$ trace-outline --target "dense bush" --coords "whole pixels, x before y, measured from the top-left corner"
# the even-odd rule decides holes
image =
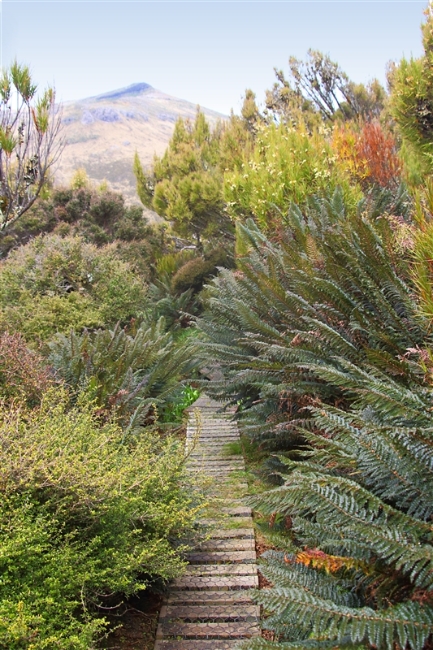
[[[361,125],[346,124],[338,125],[333,129],[332,140],[332,147],[337,154],[339,159],[348,169],[355,180],[365,189],[374,184],[384,187],[394,187],[399,185],[401,176],[401,164],[397,151],[397,143],[393,135],[378,122],[368,122]]]
[[[53,376],[41,357],[28,348],[21,335],[16,333],[2,332],[0,336],[0,399],[6,404],[19,403],[23,402],[29,406],[34,406],[40,403],[44,393],[53,385]]]
[[[147,279],[150,277],[150,267],[166,246],[165,236],[159,227],[149,225],[143,215],[142,207],[136,206],[127,207],[122,196],[107,190],[98,190],[85,184],[84,186],[53,189],[48,196],[37,201],[32,208],[5,232],[0,232],[0,257],[6,257],[11,250],[27,243],[36,236],[53,232],[61,236],[80,236],[85,242],[104,247],[108,243],[116,243],[116,250],[120,259],[129,263]]]
[[[79,237],[60,238],[57,234],[38,237],[26,245],[12,252],[0,266],[0,329],[10,329],[23,333],[28,341],[47,341],[57,332],[66,332],[72,329],[94,328],[120,320],[124,322],[138,314],[143,306],[146,290],[143,281],[124,263],[116,257],[114,245],[108,245],[100,250],[91,244],[87,244]]]
[[[217,274],[218,267],[232,267],[229,251],[220,248],[216,248],[203,256],[194,258],[187,262],[177,270],[172,279],[172,287],[177,292],[181,292],[190,289],[195,293],[201,290],[206,279],[208,279]]]
[[[96,639],[105,626],[104,607],[117,608],[124,597],[144,589],[156,577],[167,579],[179,574],[182,564],[172,542],[183,536],[193,521],[192,489],[183,490],[183,451],[178,443],[168,438],[163,441],[150,434],[130,439],[113,421],[101,425],[92,406],[82,402],[71,411],[67,395],[61,391],[47,393],[40,409],[27,413],[13,409],[1,413],[0,428],[0,532],[0,647],[15,650],[22,648],[84,650],[95,648]]]
[[[269,232],[278,227],[282,218],[293,201],[303,206],[310,195],[316,192],[334,191],[337,186],[341,186],[347,205],[353,208],[361,197],[361,189],[351,182],[348,171],[332,150],[326,133],[316,129],[311,135],[303,124],[294,129],[282,124],[259,127],[253,152],[246,157],[240,170],[226,173],[224,179],[224,194],[229,214],[242,220],[252,216],[263,230]]]

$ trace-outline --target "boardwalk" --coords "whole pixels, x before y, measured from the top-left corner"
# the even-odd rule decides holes
[[[196,424],[197,415],[200,423],[200,434],[191,453],[188,465],[191,472],[198,472],[213,479],[209,488],[210,499],[209,514],[202,522],[208,534],[203,542],[188,555],[189,564],[186,574],[171,584],[169,593],[160,613],[155,650],[229,650],[237,647],[240,640],[260,635],[259,620],[259,607],[252,602],[248,594],[249,589],[258,587],[255,547],[250,509],[242,505],[241,497],[245,494],[247,487],[243,478],[244,464],[242,456],[226,454],[227,443],[236,443],[239,439],[237,425],[229,421],[226,415],[219,413],[220,404],[203,395],[193,406],[190,412],[186,445],[190,445],[197,429]]]

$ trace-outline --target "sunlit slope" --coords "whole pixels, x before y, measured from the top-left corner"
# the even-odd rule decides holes
[[[190,102],[170,96],[144,83],[138,83],[125,88],[82,100],[63,104],[63,120],[66,145],[55,173],[55,180],[59,183],[68,183],[77,168],[84,168],[92,181],[99,183],[106,180],[113,189],[123,193],[128,202],[138,201],[135,188],[135,179],[132,169],[134,154],[137,150],[143,165],[150,164],[155,153],[160,156],[164,151],[173,132],[175,121],[180,117],[193,119],[198,107]],[[206,108],[201,108],[211,125],[226,117]]]

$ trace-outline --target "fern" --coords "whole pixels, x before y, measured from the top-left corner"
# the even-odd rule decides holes
[[[433,626],[433,421],[431,403],[431,340],[428,323],[419,313],[408,273],[408,260],[399,260],[393,248],[392,223],[368,216],[365,203],[355,215],[347,214],[339,192],[329,199],[312,198],[305,213],[293,206],[286,220],[286,230],[278,244],[269,240],[250,222],[237,229],[244,253],[235,272],[224,271],[208,288],[207,312],[197,322],[203,338],[201,354],[218,360],[225,379],[210,383],[207,391],[240,403],[239,416],[246,432],[279,453],[272,465],[279,470],[281,484],[251,499],[251,505],[273,521],[291,520],[291,530],[277,529],[290,553],[268,553],[261,571],[275,586],[257,593],[256,599],[269,615],[264,626],[274,631],[277,641],[254,640],[244,643],[245,648],[363,648],[419,650],[429,647]]]
[[[156,323],[138,328],[134,334],[129,334],[118,325],[112,331],[100,330],[94,333],[86,332],[80,335],[72,331],[68,336],[61,335],[50,345],[51,351],[50,360],[59,375],[78,393],[85,390],[107,414],[112,411],[122,422],[129,432],[138,426],[155,420],[155,407],[164,408],[181,393],[183,387],[179,380],[188,375],[196,365],[193,357],[191,345],[175,341],[172,333],[166,331],[166,323],[162,317]]]

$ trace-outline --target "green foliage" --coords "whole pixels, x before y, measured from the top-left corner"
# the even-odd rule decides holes
[[[221,124],[212,133],[203,113],[199,111],[194,122],[180,120],[176,123],[174,132],[168,148],[162,158],[155,157],[152,170],[148,172],[144,171],[136,154],[134,169],[137,180],[137,191],[144,205],[153,209],[166,219],[171,221],[174,229],[179,235],[191,238],[201,247],[203,238],[218,237],[228,238],[233,229],[225,211],[222,190],[223,168],[221,162],[221,141],[224,128]]]
[[[162,318],[149,326],[143,325],[130,334],[118,325],[112,331],[100,330],[93,334],[86,331],[80,335],[71,331],[68,336],[60,335],[50,345],[50,361],[58,373],[75,392],[85,391],[100,409],[100,413],[107,417],[113,414],[126,429],[131,431],[155,421],[158,411],[170,410],[184,392],[180,380],[191,372],[196,364],[193,358],[193,346],[176,342],[172,334],[165,331],[165,323]]]
[[[156,264],[156,270],[158,278],[161,279],[161,277],[174,275],[179,268],[195,257],[196,257],[197,253],[195,248],[186,248],[188,249],[183,249],[177,252],[167,253],[159,258]]]
[[[39,236],[25,246],[13,251],[0,267],[0,329],[12,328],[24,334],[29,342],[47,341],[57,332],[66,332],[72,329],[81,331],[84,327],[93,328],[121,320],[125,321],[141,312],[145,298],[145,287],[141,279],[134,274],[128,265],[118,259],[113,244],[98,250],[94,245],[87,244],[79,237],[60,237],[56,235]]]
[[[172,403],[170,407],[164,412],[163,421],[173,423],[177,423],[181,422],[184,415],[185,409],[192,405],[200,396],[200,390],[189,385],[185,385],[176,402]]]
[[[262,229],[269,232],[280,226],[282,219],[281,213],[286,213],[293,201],[303,206],[311,194],[317,192],[333,192],[337,186],[341,188],[347,205],[353,209],[362,196],[360,188],[350,185],[348,173],[338,161],[332,150],[324,132],[316,129],[311,135],[303,124],[295,128],[290,128],[283,124],[277,126],[273,124],[269,126],[261,126],[258,130],[253,153],[244,159],[241,168],[225,174],[224,183],[224,193],[229,213],[234,217],[244,219],[253,216]]]
[[[164,319],[166,328],[175,331],[180,327],[184,328],[189,326],[193,316],[199,314],[199,305],[192,288],[180,292],[173,288],[173,284],[168,275],[163,275],[149,286],[146,306],[143,314],[143,318],[150,323],[157,321],[161,317]]]
[[[196,258],[189,261],[178,270],[173,277],[172,284],[175,291],[179,292],[191,289],[196,292],[202,288],[205,279],[216,273],[216,267],[212,260],[206,260],[203,258]]]
[[[292,524],[291,533],[306,550],[295,549],[290,555],[268,553],[262,571],[276,588],[258,593],[257,601],[273,612],[265,625],[277,632],[281,640],[294,640],[287,647],[300,647],[300,639],[316,640],[316,648],[342,643],[344,647],[375,647],[392,650],[397,646],[422,650],[432,631],[433,549],[430,523],[432,512],[431,496],[433,488],[430,399],[431,387],[404,389],[385,375],[380,376],[374,369],[369,374],[353,369],[351,382],[335,378],[343,387],[359,395],[358,407],[347,413],[338,409],[322,407],[313,410],[314,433],[308,431],[307,440],[313,445],[306,461],[288,463],[284,486],[255,498],[255,505],[264,513],[290,515]],[[333,370],[319,369],[318,373],[329,382]]]
[[[288,81],[285,77],[283,71],[275,69],[277,81],[266,96],[266,106],[273,116],[288,123],[298,123],[302,118],[310,124],[318,125],[319,121],[348,120],[359,118],[370,120],[379,116],[384,106],[386,92],[376,79],[366,86],[352,82],[340,67],[327,56],[316,50],[309,49],[307,61],[301,61],[292,56],[289,58],[290,76]]]
[[[427,326],[418,316],[411,289],[395,270],[405,268],[400,249],[397,256],[394,250],[396,237],[391,222],[386,219],[371,220],[364,214],[347,213],[341,194],[337,191],[330,200],[312,198],[304,214],[294,205],[286,219],[286,232],[281,234],[281,244],[271,243],[252,222],[238,226],[238,250],[243,252],[235,272],[223,271],[207,289],[208,310],[198,324],[207,336],[206,348],[210,357],[217,357],[225,376],[224,381],[213,386],[219,396],[242,402],[246,407],[254,402],[251,419],[260,435],[265,437],[272,431],[271,438],[291,436],[293,428],[287,419],[302,416],[304,408],[318,396],[326,400],[339,400],[342,396],[337,388],[317,379],[310,367],[333,361],[338,368],[340,356],[358,365],[368,361],[407,380],[405,365],[394,362],[397,356],[425,341]],[[276,427],[278,421],[286,422],[280,428]]]
[[[407,168],[407,174],[410,181],[416,184],[422,183],[425,175],[431,173],[433,166],[433,19],[431,5],[426,11],[427,20],[423,26],[423,36],[424,56],[418,59],[402,60],[399,65],[392,70],[390,77],[392,91],[391,96],[391,111],[400,131],[404,145],[402,152],[404,156]]]
[[[291,208],[278,244],[269,240],[252,221],[237,227],[238,270],[223,272],[208,288],[208,309],[197,324],[205,335],[203,343],[206,358],[217,358],[224,379],[210,382],[206,390],[216,396],[242,402],[239,417],[245,421],[245,431],[283,453],[273,461],[272,471],[281,473],[281,485],[254,498],[253,505],[273,521],[285,523],[280,531],[287,553],[269,553],[261,570],[275,587],[258,592],[256,600],[271,614],[264,624],[277,634],[277,642],[249,641],[243,647],[332,648],[340,647],[423,650],[433,626],[432,581],[431,493],[433,489],[431,433],[431,363],[429,325],[420,315],[401,250],[396,248],[395,220],[369,217],[365,201],[356,214],[347,210],[338,190],[330,199],[311,197],[307,209]]]
[[[69,410],[67,394],[48,392],[39,410],[28,413],[13,410],[2,414],[0,429],[1,496],[0,503],[0,559],[2,579],[0,583],[0,646],[9,650],[61,648],[65,650],[91,650],[107,623],[98,613],[108,607],[116,609],[124,597],[144,589],[155,578],[169,579],[179,574],[182,563],[172,544],[186,534],[194,516],[191,491],[188,496],[183,489],[183,453],[178,443],[169,438],[162,440],[149,433],[138,438],[128,438],[116,424],[109,422],[101,426],[93,407],[81,402],[75,409]]]
[[[100,246],[116,242],[119,252],[119,257],[139,267],[147,278],[149,274],[149,267],[155,261],[155,257],[165,247],[157,228],[149,225],[143,216],[142,209],[138,206],[126,207],[122,196],[107,190],[99,191],[86,184],[79,183],[70,188],[56,188],[46,199],[37,201],[27,213],[4,233],[0,235],[0,255],[5,256],[10,250],[26,243],[37,235],[54,231],[61,236],[78,235],[87,242]]]

